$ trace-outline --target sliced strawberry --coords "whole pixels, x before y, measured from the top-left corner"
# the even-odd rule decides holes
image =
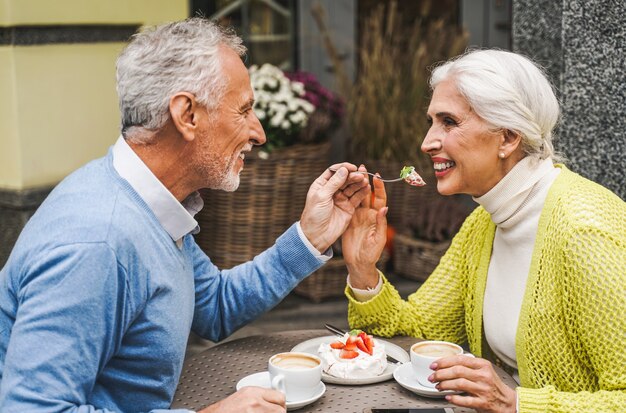
[[[352,359],[357,357],[358,355],[358,351],[348,350],[344,348],[344,349],[341,350],[339,357],[345,359]]]
[[[367,333],[363,333],[360,336],[366,348],[365,352],[366,352],[371,355],[373,355],[374,342],[372,337],[366,334]]]
[[[340,341],[337,341],[330,344],[331,348],[336,349],[343,349],[345,346],[345,344]]]
[[[360,339],[356,336],[349,336],[347,339],[345,346],[345,349],[348,350],[353,351],[357,349],[357,341]]]
[[[357,341],[356,342],[358,349],[366,353],[370,353],[369,352],[361,336],[359,336]]]

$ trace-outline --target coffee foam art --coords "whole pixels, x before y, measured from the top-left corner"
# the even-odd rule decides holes
[[[298,355],[282,354],[274,357],[271,361],[272,364],[278,367],[286,369],[305,369],[317,367],[320,363],[316,359],[302,355]]]
[[[427,357],[440,358],[452,356],[459,354],[460,352],[458,348],[444,343],[426,343],[422,344],[417,344],[413,346],[412,351],[420,355]]]

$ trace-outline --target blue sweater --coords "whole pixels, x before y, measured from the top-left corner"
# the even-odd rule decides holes
[[[302,242],[294,225],[278,238],[275,245],[249,262],[221,272],[199,248],[191,235],[186,235],[180,250],[138,194],[115,172],[110,151],[107,157],[92,162],[72,174],[58,185],[26,225],[6,265],[0,273],[0,409],[2,413],[21,412],[155,412],[170,406],[180,374],[190,329],[206,338],[217,342],[275,305],[304,278],[321,265]]]

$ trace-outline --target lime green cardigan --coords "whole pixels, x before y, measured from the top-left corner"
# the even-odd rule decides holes
[[[562,165],[562,170],[550,189],[541,215],[516,336],[516,352],[521,384],[517,391],[520,412],[625,412],[626,403],[626,203],[606,189],[570,171]],[[485,341],[483,327],[483,301],[492,245],[496,227],[483,207],[478,207],[466,220],[437,267],[424,284],[405,301],[385,278],[381,292],[365,303],[356,301],[350,289],[346,288],[349,305],[348,316],[350,325],[380,336],[403,335],[463,343],[467,342],[472,353],[494,361],[494,356]]]

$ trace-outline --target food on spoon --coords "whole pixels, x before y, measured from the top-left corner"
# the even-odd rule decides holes
[[[415,171],[415,167],[411,166],[404,166],[400,173],[400,178],[404,179],[408,183],[413,186],[425,186],[426,184],[420,175]]]
[[[387,366],[384,344],[374,339],[366,333],[360,330],[352,330],[336,340],[330,343],[322,343],[317,351],[322,360],[323,370],[326,374],[341,378],[358,378],[381,375],[385,370]]]

